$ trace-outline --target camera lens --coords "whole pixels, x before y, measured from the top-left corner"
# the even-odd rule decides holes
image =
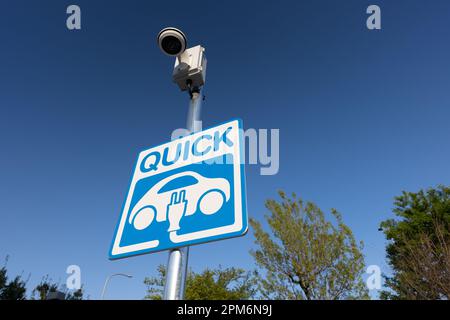
[[[181,42],[177,37],[173,36],[169,35],[169,36],[164,37],[161,42],[161,45],[164,51],[171,55],[176,55],[181,52],[182,46]]]
[[[182,31],[178,29],[172,27],[168,27],[161,30],[158,35],[157,38],[158,45],[162,52],[167,55],[172,56],[177,56],[183,53],[186,48],[187,44],[186,38]]]

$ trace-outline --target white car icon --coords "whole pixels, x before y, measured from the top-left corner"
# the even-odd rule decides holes
[[[184,215],[188,216],[193,214],[198,210],[204,214],[211,215],[217,212],[230,197],[230,183],[225,178],[207,178],[193,171],[186,171],[168,177],[160,181],[144,194],[144,195],[134,206],[127,221],[131,224],[138,230],[146,229],[153,221],[155,217],[157,222],[167,221],[168,206],[171,202],[171,195],[175,192],[185,191],[186,199],[186,209]]]

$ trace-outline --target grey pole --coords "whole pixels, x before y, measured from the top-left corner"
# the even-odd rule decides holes
[[[185,285],[188,267],[189,247],[185,247],[172,249],[169,253],[167,268],[166,280],[164,292],[164,300],[180,300],[184,299]],[[201,93],[199,88],[192,90],[187,120],[187,131],[194,132],[201,130]]]
[[[113,274],[107,277],[105,281],[101,295],[101,300],[104,300],[104,294],[105,296],[107,286],[111,278],[115,276],[123,276],[128,278],[132,278],[134,276],[122,273],[115,273],[117,274]]]

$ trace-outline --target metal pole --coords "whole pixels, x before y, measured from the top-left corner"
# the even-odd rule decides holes
[[[188,267],[189,247],[187,247],[172,249],[169,253],[167,268],[166,280],[164,292],[164,300],[180,300],[184,299],[185,285]],[[195,89],[191,92],[191,96],[187,120],[187,129],[191,132],[195,132],[201,130],[201,96],[200,89]]]

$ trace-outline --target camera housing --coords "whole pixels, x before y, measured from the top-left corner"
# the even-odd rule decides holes
[[[176,28],[169,27],[161,30],[157,37],[159,47],[164,54],[176,57],[175,63],[172,75],[172,79],[179,87],[183,91],[189,90],[190,94],[204,85],[206,74],[206,63],[207,61],[204,52],[206,49],[199,45],[187,49],[187,42],[186,37],[182,31]]]
[[[198,45],[187,49],[176,59],[172,76],[174,82],[178,84],[179,88],[183,91],[191,89],[199,88],[204,85],[205,81],[206,73],[206,66],[207,62],[206,58],[204,54],[205,49],[202,46]]]
[[[182,54],[186,49],[187,45],[187,41],[186,37],[182,31],[176,28],[172,27],[168,27],[161,30],[157,37],[158,45],[163,53],[169,56],[178,56]]]

